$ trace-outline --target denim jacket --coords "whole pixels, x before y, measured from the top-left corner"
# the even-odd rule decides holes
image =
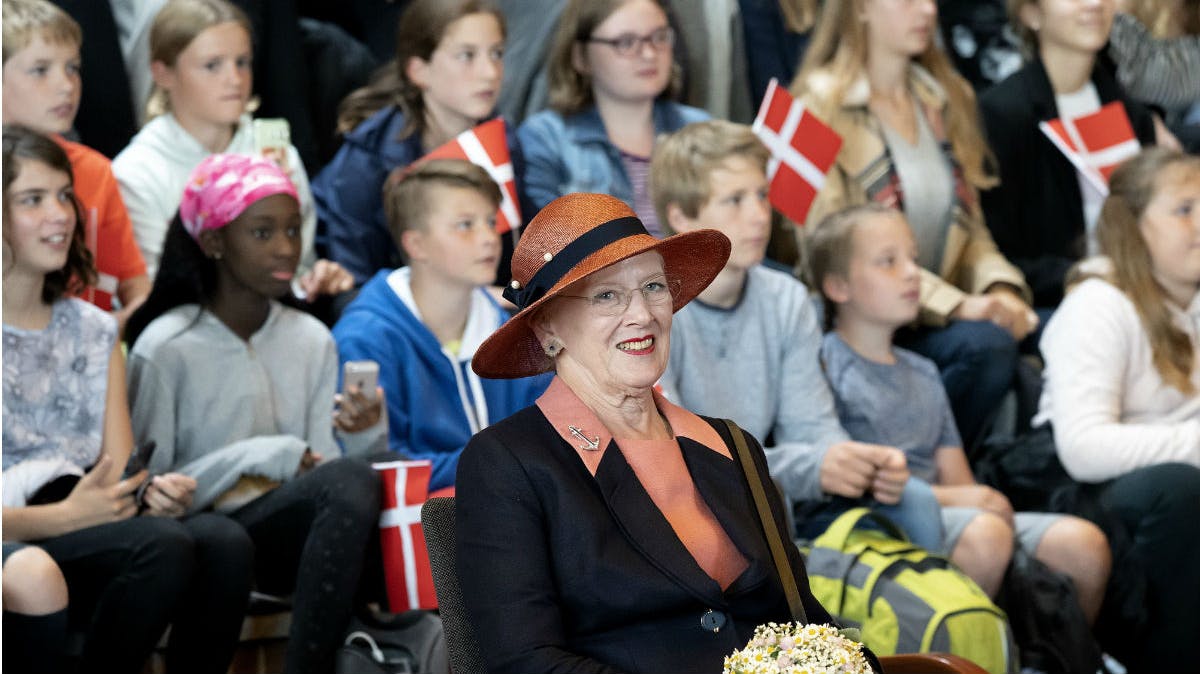
[[[517,135],[525,156],[523,207],[531,209],[527,218],[557,197],[574,192],[605,193],[621,199],[633,206],[634,191],[621,159],[620,152],[610,141],[598,111],[594,105],[580,112],[566,116],[554,110],[545,110],[530,117],[518,128]],[[659,101],[653,108],[655,134],[671,133],[690,123],[709,119],[705,111],[669,101]]]

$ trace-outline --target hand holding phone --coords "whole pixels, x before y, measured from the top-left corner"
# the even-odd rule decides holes
[[[378,422],[382,414],[383,401],[378,394],[378,363],[368,360],[346,362],[344,366],[342,392],[335,397],[336,409],[334,415],[334,423],[340,431],[352,433],[365,430]]]

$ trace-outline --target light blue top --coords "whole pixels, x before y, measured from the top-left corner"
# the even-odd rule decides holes
[[[936,365],[931,361],[913,352],[893,346],[896,363],[891,365],[868,360],[857,353],[835,332],[830,332],[822,339],[821,356],[829,383],[835,397],[838,416],[842,425],[854,440],[897,447],[905,453],[911,475],[932,484],[937,484],[937,470],[934,456],[939,447],[962,447],[949,402]]]

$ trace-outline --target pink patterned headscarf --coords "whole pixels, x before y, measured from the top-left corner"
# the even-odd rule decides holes
[[[215,154],[207,157],[194,170],[185,188],[179,210],[184,229],[198,242],[202,231],[222,228],[236,218],[249,206],[259,200],[277,194],[287,194],[299,201],[296,189],[284,171],[271,161],[258,156],[231,154]]]

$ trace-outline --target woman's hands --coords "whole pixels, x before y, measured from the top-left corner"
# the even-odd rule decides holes
[[[334,425],[341,431],[347,433],[353,433],[362,431],[375,425],[381,418],[384,399],[384,394],[381,387],[376,387],[374,396],[370,397],[356,386],[352,386],[347,392],[335,395]]]
[[[950,315],[950,319],[961,320],[989,321],[1011,334],[1016,341],[1020,341],[1038,326],[1038,316],[1018,294],[1006,288],[994,288],[983,294],[967,296]]]
[[[168,473],[163,475],[154,476],[147,487],[144,498],[148,516],[182,517],[190,507],[197,484],[193,477],[177,473]]]

